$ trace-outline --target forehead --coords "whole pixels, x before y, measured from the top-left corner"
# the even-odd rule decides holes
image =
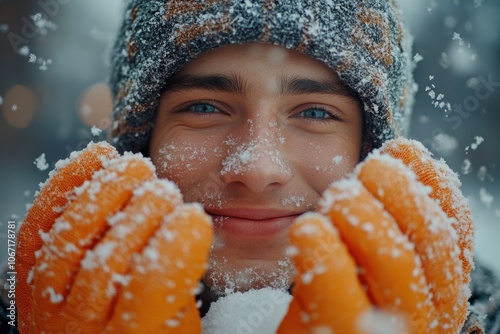
[[[248,43],[244,44],[233,44],[222,46],[204,53],[187,64],[179,73],[198,74],[223,73],[232,73],[265,74],[284,74],[308,77],[312,77],[319,80],[325,80],[337,78],[337,74],[324,63],[309,56],[305,55],[293,50],[289,50],[284,47],[269,44],[255,43]]]

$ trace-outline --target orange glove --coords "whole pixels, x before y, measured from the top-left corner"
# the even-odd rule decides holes
[[[398,333],[457,333],[464,323],[467,313],[468,286],[473,254],[473,230],[469,208],[459,189],[460,183],[456,175],[443,162],[432,159],[429,153],[420,143],[404,139],[392,140],[360,164],[349,178],[332,184],[322,197],[319,213],[308,213],[297,219],[290,231],[294,263],[298,272],[289,311],[281,323],[278,333],[366,333],[374,323],[369,321],[383,310],[386,328],[404,326]],[[397,324],[390,324],[395,318],[404,320]]]
[[[125,155],[120,157],[109,144],[101,143],[91,145],[54,173],[40,192],[20,229],[17,248],[19,326],[21,333],[171,333],[201,333],[201,324],[193,294],[206,267],[212,236],[210,219],[199,205],[183,204],[180,193],[173,183],[156,178],[152,164],[140,155]]]

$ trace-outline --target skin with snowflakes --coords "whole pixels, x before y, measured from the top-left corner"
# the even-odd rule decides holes
[[[109,143],[96,143],[58,163],[36,198],[19,231],[17,254],[18,327],[21,333],[482,333],[500,329],[497,307],[482,268],[474,275],[472,216],[456,175],[443,160],[436,160],[420,143],[406,138],[415,90],[410,43],[396,1],[366,0],[297,1],[292,4],[269,1],[154,1],[130,0],[115,47],[111,80],[115,112]]]

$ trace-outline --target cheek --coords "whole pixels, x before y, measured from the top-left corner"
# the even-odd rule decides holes
[[[355,168],[359,161],[360,149],[357,145],[357,143],[344,138],[334,138],[330,140],[313,140],[303,143],[296,143],[294,155],[300,158],[296,165],[300,166],[301,173],[307,182],[320,194],[333,182],[342,179]]]
[[[220,193],[221,184],[220,175],[220,169],[222,157],[222,148],[209,144],[218,142],[211,138],[203,138],[203,142],[196,138],[186,138],[184,135],[181,140],[174,137],[165,136],[165,139],[159,141],[154,139],[152,141],[151,159],[157,170],[158,177],[169,179],[177,184],[184,196],[185,202],[199,201],[204,198],[216,196]]]

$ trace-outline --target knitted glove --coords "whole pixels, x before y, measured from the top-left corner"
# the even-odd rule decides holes
[[[349,178],[334,183],[323,195],[318,213],[309,213],[299,217],[290,230],[294,264],[298,272],[289,311],[281,323],[278,333],[366,333],[375,326],[382,326],[384,332],[392,332],[387,329],[399,327],[397,333],[458,333],[467,316],[468,286],[472,264],[473,230],[469,208],[459,189],[460,183],[456,175],[443,162],[432,159],[429,153],[420,143],[404,139],[392,140],[360,164]]]
[[[199,205],[183,204],[180,193],[172,182],[157,179],[151,162],[139,155],[119,156],[109,144],[100,143],[91,145],[65,163],[58,163],[58,167],[41,190],[20,229],[17,248],[19,326],[21,333],[106,333],[201,332],[201,324],[193,295],[206,266],[212,235],[210,219]]]

